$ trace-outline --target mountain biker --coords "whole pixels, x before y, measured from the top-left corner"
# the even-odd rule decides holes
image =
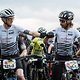
[[[29,47],[30,47],[29,51],[29,55],[36,55],[36,57],[41,58],[42,57],[44,53],[44,48],[43,50],[44,47],[45,45],[43,41],[43,38],[37,37],[33,37]],[[28,63],[27,66],[27,72],[28,80],[30,80],[30,72],[31,68],[30,70],[31,64],[32,63]],[[40,27],[40,29],[39,27],[37,31],[40,33],[46,33],[47,32],[45,28],[44,27]],[[37,65],[37,68],[41,68],[42,66],[42,61],[40,60],[38,61],[37,61],[35,65]],[[41,46],[42,44],[43,46],[43,47]]]
[[[54,46],[55,50],[55,60],[68,60],[72,59],[73,49],[73,43],[76,37],[80,43],[80,35],[79,31],[78,31],[75,29],[73,29],[73,25],[72,20],[74,19],[74,15],[73,12],[69,11],[62,11],[59,15],[60,27],[59,27],[54,30],[53,31],[55,38],[55,40],[53,44],[52,45]],[[61,80],[63,70],[64,64],[65,63],[59,63],[61,64],[57,64],[53,65],[53,67],[52,80]]]
[[[52,53],[52,49],[49,49],[49,47],[53,42],[54,38],[53,40],[54,36],[50,38],[49,38],[46,45],[47,45],[47,51],[48,53]],[[46,34],[53,35],[54,35],[52,31],[50,32],[49,32]]]
[[[19,51],[18,46],[17,39],[16,39],[20,32],[25,32],[23,33],[28,34],[34,36],[38,36],[42,37],[46,35],[45,34],[41,34],[37,32],[32,32],[28,30],[24,30],[15,25],[12,24],[14,19],[15,14],[14,14],[13,10],[9,9],[5,9],[0,12],[0,17],[3,23],[3,25],[0,25],[0,49],[1,53],[0,51],[0,57],[6,58],[7,57],[14,57],[14,58],[19,56]],[[20,60],[17,60],[17,64],[16,73],[19,79],[20,80],[25,80],[23,72],[22,65]]]
[[[18,46],[21,53],[22,50],[20,45],[23,43],[25,43],[25,44],[27,51],[27,55],[29,55],[29,48],[31,41],[26,34],[22,33],[20,33],[18,39]]]
[[[18,45],[20,56],[20,57],[29,55],[27,53],[27,49],[28,43],[27,45],[28,41],[26,40],[27,36],[24,34],[23,36],[23,33],[20,33],[18,37]],[[26,64],[27,64],[25,60],[23,60],[25,59],[21,60],[24,72],[24,75],[26,79],[27,77],[26,72],[27,74],[26,68]]]
[[[32,54],[34,54],[38,56],[42,56],[44,52],[43,46],[44,47],[45,46],[44,42],[44,38],[36,37],[32,40],[32,41],[30,45],[31,45],[32,49],[31,55]],[[47,32],[45,28],[41,27],[38,29],[39,34],[40,33],[46,33]]]
[[[48,38],[46,44],[46,48],[47,52],[46,50],[47,54],[46,52],[47,61],[49,62],[53,59],[53,55],[54,51],[53,53],[54,49],[53,47],[50,47],[53,42],[54,36],[53,32],[51,31],[46,34],[48,35],[50,35],[48,36],[52,38]],[[52,74],[52,63],[47,63],[47,65],[49,69],[49,75],[51,78]],[[53,35],[53,36],[52,37],[52,35]]]
[[[0,14],[1,19],[3,23],[3,25],[0,25],[0,45],[1,53],[0,53],[2,58],[13,57],[13,56],[16,57],[18,56],[18,51],[16,38],[18,35],[18,31],[21,30],[15,27],[17,26],[13,25],[12,24],[12,23],[14,19],[15,14],[14,13],[11,9],[5,9],[1,11]],[[17,66],[16,73],[19,79],[20,80],[25,80],[23,73],[22,67],[20,62],[18,60],[17,62]]]
[[[27,51],[25,39],[26,36],[21,34],[20,32],[18,40],[18,45],[20,53],[21,58],[22,56],[26,56],[27,55]]]
[[[20,31],[23,31],[21,30],[23,29],[20,30],[20,28],[16,28],[18,27],[12,24],[14,19],[15,14],[14,13],[11,9],[5,9],[1,11],[0,14],[1,19],[3,23],[3,25],[0,25],[0,42],[1,56],[3,58],[10,57],[14,58],[19,56],[19,51],[17,43],[17,39],[16,39]],[[20,80],[25,80],[22,67],[20,60],[17,60],[16,73],[19,79]]]

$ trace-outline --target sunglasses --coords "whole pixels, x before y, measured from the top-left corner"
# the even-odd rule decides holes
[[[62,23],[65,23],[67,21],[63,20],[60,19],[59,21]]]

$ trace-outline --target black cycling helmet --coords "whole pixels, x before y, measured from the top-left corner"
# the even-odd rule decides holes
[[[49,38],[53,38],[54,37],[54,33],[53,32],[49,32],[45,35]]]
[[[69,11],[63,11],[59,14],[59,18],[62,19],[69,20],[73,20],[74,19],[74,15],[73,12]]]
[[[5,9],[0,12],[0,16],[1,18],[6,17],[6,18],[9,17],[13,17],[14,15],[14,14],[13,10],[9,9]]]

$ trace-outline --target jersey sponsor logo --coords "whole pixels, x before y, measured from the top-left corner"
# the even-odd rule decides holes
[[[14,31],[12,30],[10,30],[9,34],[14,34]]]
[[[67,35],[72,36],[73,34],[68,33],[70,34]]]

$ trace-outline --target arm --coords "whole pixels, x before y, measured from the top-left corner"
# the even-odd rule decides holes
[[[27,49],[24,49],[21,54],[20,57],[25,56],[27,56]]]
[[[53,34],[40,33],[27,30],[26,30],[22,33],[27,34],[28,34],[32,36],[37,37],[44,38],[46,36],[50,38],[51,37],[53,37]]]
[[[80,56],[80,49],[76,52],[76,56]]]
[[[50,46],[48,48],[48,53],[51,53],[52,47],[54,47],[54,45],[50,44]]]
[[[24,32],[24,34],[28,34],[33,36],[36,37],[40,36],[40,33],[27,30],[24,30],[23,34]]]
[[[23,43],[22,45],[21,43],[21,47],[22,53],[21,51],[20,57],[25,56],[27,56],[27,51],[25,43]]]

